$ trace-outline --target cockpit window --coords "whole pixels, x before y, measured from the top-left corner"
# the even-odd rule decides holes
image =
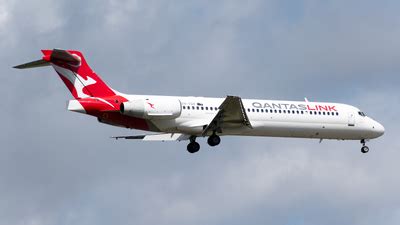
[[[364,112],[359,111],[358,114],[363,117],[365,117],[366,116]]]

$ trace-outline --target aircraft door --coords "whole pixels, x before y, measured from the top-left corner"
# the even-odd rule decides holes
[[[355,118],[354,113],[349,113],[348,116],[348,126],[355,126]]]

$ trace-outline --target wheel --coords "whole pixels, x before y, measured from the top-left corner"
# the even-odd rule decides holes
[[[192,142],[188,144],[187,147],[187,151],[190,153],[195,153],[199,151],[200,149],[200,145],[196,142]]]
[[[364,153],[368,153],[369,152],[369,148],[367,146],[363,146],[361,149],[361,152]]]
[[[218,135],[212,134],[214,135],[211,135],[208,139],[208,141],[207,141],[210,146],[215,146],[219,144],[220,144],[221,139],[220,138]]]

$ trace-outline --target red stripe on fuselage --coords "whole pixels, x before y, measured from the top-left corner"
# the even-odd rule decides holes
[[[100,121],[106,123],[127,128],[144,130],[149,131],[149,126],[145,119],[138,118],[122,115],[119,111],[120,104],[127,101],[127,99],[118,95],[114,96],[107,97],[101,98],[86,98],[78,100],[88,115],[91,115],[99,118]]]

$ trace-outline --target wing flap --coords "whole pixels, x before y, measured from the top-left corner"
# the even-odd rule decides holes
[[[110,138],[115,138],[116,140],[121,139],[141,140],[144,141],[176,141],[189,140],[190,136],[190,135],[178,133],[167,133],[163,134],[152,134],[144,135],[124,136],[115,136]]]

